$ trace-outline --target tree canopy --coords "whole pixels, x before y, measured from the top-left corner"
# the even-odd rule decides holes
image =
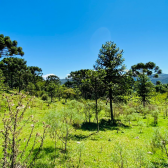
[[[154,87],[154,86],[148,77],[153,75],[154,78],[158,78],[158,74],[161,74],[162,72],[160,68],[159,70],[159,66],[155,66],[157,65],[153,62],[149,62],[145,64],[143,63],[139,63],[131,67],[132,71],[134,77],[137,77],[137,79],[136,83],[135,88],[137,91],[137,93],[140,98],[142,102],[144,107],[146,103],[149,103],[149,99],[151,96],[151,92],[153,91]]]
[[[0,34],[0,59],[1,57],[10,56],[14,56],[18,55],[23,56],[24,54],[23,50],[22,52],[22,47],[18,47],[17,44],[19,43],[15,40],[12,41],[9,36],[5,36],[2,34]]]

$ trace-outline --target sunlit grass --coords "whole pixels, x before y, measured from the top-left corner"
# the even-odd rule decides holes
[[[143,126],[138,125],[138,122],[133,120],[129,123],[124,116],[120,118],[123,125],[103,127],[100,123],[100,130],[97,134],[96,126],[96,122],[93,123],[95,117],[93,116],[91,119],[92,125],[88,125],[89,128],[94,127],[89,130],[82,127],[78,129],[73,129],[70,134],[67,146],[67,153],[64,152],[62,143],[57,137],[56,157],[55,155],[54,142],[51,138],[49,132],[46,136],[44,143],[43,149],[36,163],[36,167],[102,167],[118,167],[118,163],[114,163],[113,155],[116,151],[116,144],[120,143],[123,147],[123,151],[130,168],[131,167],[135,167],[135,163],[137,159],[136,152],[140,150],[145,158],[145,162],[150,161],[154,163],[156,167],[164,167],[167,163],[167,158],[164,152],[157,150],[155,154],[151,150],[150,145],[153,134],[156,129],[158,129],[162,132],[168,128],[168,124],[167,119],[164,114],[164,111],[160,112],[157,125],[152,124],[154,120],[151,114],[149,114],[148,118],[144,118],[140,113],[139,115],[141,116],[140,121],[143,122]],[[39,120],[34,125],[35,127],[33,135],[37,133],[43,134],[43,122],[45,122],[47,114],[51,111],[58,113],[62,108],[66,107],[66,104],[62,104],[62,102],[57,101],[53,103],[48,106],[48,103],[42,101],[36,98],[30,104],[30,108],[28,108],[24,117],[24,121],[31,115],[33,115],[34,120]],[[20,136],[21,140],[21,150],[24,149],[25,144],[24,140],[28,139],[31,129],[31,122],[28,122],[24,128]],[[0,112],[2,116],[6,107],[6,100],[4,100],[0,97],[1,104],[0,105]],[[28,146],[27,151],[31,150],[31,146],[33,145],[33,140],[34,136],[32,136],[29,147]],[[103,116],[104,119],[105,112],[103,109],[99,115],[100,121]],[[2,146],[0,146],[0,158],[2,158]],[[4,129],[1,121],[0,123],[0,129]],[[4,139],[0,138],[0,143],[1,145]],[[14,96],[15,100],[13,101],[17,102],[17,96]],[[37,143],[34,149],[38,148],[39,144]],[[31,157],[35,154],[36,150],[34,150]],[[54,156],[56,159],[54,164]]]

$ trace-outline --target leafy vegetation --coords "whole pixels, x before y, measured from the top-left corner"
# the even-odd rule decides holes
[[[149,76],[153,74],[155,77],[162,72],[154,62],[142,63],[132,66],[132,70],[126,72],[123,63],[124,59],[122,58],[123,52],[119,50],[113,42],[107,42],[101,49],[93,71],[88,69],[71,72],[65,84],[61,85],[60,79],[54,75],[49,75],[45,81],[42,77],[42,69],[35,66],[27,66],[25,60],[13,56],[20,54],[23,55],[19,49],[12,54],[12,47],[16,47],[17,43],[8,40],[11,39],[1,35],[1,53],[6,51],[5,57],[0,62],[0,113],[1,117],[0,128],[1,132],[0,145],[0,166],[4,168],[31,167],[83,167],[112,167],[117,168],[134,167],[155,168],[168,167],[168,135],[167,131],[168,95],[167,85],[157,81],[156,85],[151,83]],[[137,79],[133,80],[136,75]]]

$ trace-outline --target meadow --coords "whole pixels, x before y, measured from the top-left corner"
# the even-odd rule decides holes
[[[0,123],[1,136],[0,141],[0,152],[1,164],[4,163],[5,140],[4,136],[8,136],[11,140],[14,134],[8,130],[9,135],[5,134],[4,120],[10,122],[7,124],[13,126],[14,122],[9,120],[11,113],[15,119],[16,110],[18,112],[18,116],[21,116],[24,110],[24,114],[16,125],[17,129],[24,128],[19,132],[15,131],[16,144],[15,148],[17,157],[16,158],[17,165],[21,167],[78,167],[114,167],[123,168],[127,167],[131,168],[140,167],[168,167],[168,155],[167,151],[168,147],[167,120],[167,103],[165,100],[167,94],[158,94],[152,98],[151,103],[144,108],[137,100],[135,96],[130,99],[127,104],[113,103],[114,115],[117,124],[111,124],[109,114],[109,105],[105,103],[105,100],[98,100],[99,122],[99,132],[97,132],[97,126],[95,116],[95,111],[94,107],[95,101],[89,100],[68,100],[66,103],[63,98],[60,102],[56,99],[51,103],[43,101],[36,97],[33,97],[24,93],[16,93],[14,90],[9,93],[1,93],[0,102],[0,112],[2,121]],[[10,139],[7,145],[6,163],[10,162],[12,150]]]

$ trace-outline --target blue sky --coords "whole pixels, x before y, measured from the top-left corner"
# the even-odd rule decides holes
[[[12,40],[18,40],[18,45],[22,47],[25,54],[23,58],[27,61],[27,66],[37,66],[43,69],[43,75],[50,74],[54,74],[62,78],[63,78],[72,71],[83,69],[92,69],[95,62],[98,57],[99,50],[106,41],[114,41],[120,49],[124,50],[123,57],[126,59],[124,63],[128,69],[133,65],[141,62],[145,63],[149,61],[153,61],[162,69],[163,73],[168,73],[168,0],[108,0],[104,1],[100,0],[66,0],[62,1],[54,0],[15,0],[17,1],[9,0],[10,1],[1,0],[0,4],[1,8],[1,13],[0,34],[4,34],[6,36],[10,36]]]

